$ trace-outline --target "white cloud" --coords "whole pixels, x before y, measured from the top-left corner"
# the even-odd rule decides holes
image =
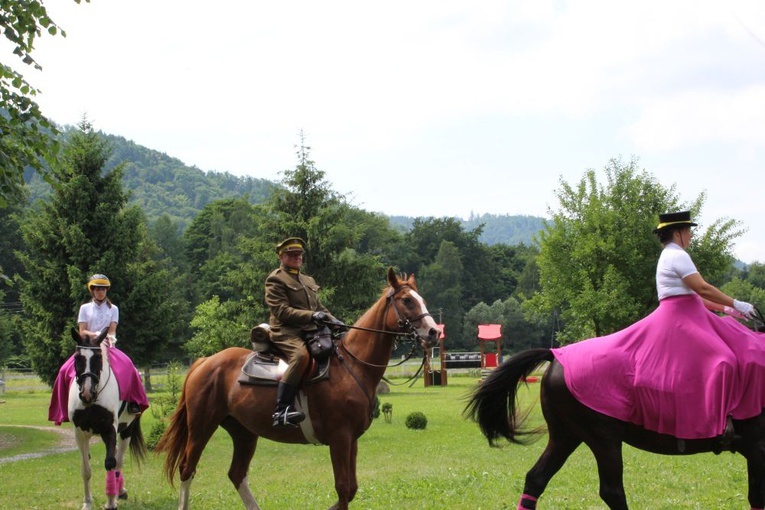
[[[636,147],[641,151],[668,151],[707,144],[724,144],[765,146],[765,84],[724,93],[697,91],[681,92],[675,96],[658,98],[643,106],[640,116],[635,123],[627,127],[626,131],[634,139]]]
[[[24,72],[43,92],[38,102],[55,121],[73,124],[86,112],[97,127],[204,168],[273,179],[295,163],[294,147],[303,128],[314,159],[338,190],[352,193],[359,205],[392,214],[464,216],[472,212],[544,214],[553,200],[559,177],[578,182],[586,168],[603,168],[611,157],[636,157],[666,185],[678,182],[682,194],[707,190],[710,217],[738,214],[751,228],[740,248],[750,258],[765,250],[765,204],[751,191],[761,188],[765,75],[765,3],[758,0],[658,2],[459,0],[394,1],[378,4],[350,1],[253,2],[181,0],[112,0],[88,3],[56,2],[46,6],[53,18],[69,32],[67,39],[40,37],[36,56],[44,67],[43,73]]]

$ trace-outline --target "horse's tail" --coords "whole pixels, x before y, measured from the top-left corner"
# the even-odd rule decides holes
[[[131,436],[130,447],[131,456],[140,464],[145,462],[148,451],[144,438],[140,424],[141,415],[138,415],[133,421],[130,426],[131,427],[130,436]]]
[[[523,426],[531,408],[519,414],[517,407],[517,386],[543,362],[553,360],[552,350],[545,348],[537,348],[523,351],[511,357],[492,372],[473,392],[463,414],[477,422],[492,447],[497,445],[497,440],[502,436],[511,443],[524,444],[534,441],[544,430],[540,428],[526,430]],[[525,441],[522,436],[530,436]]]
[[[180,465],[182,456],[186,448],[188,440],[187,410],[186,403],[186,382],[184,384],[176,410],[170,419],[170,423],[155,447],[155,453],[166,452],[166,457],[163,469],[165,476],[171,485],[173,485],[174,474],[178,469]],[[193,363],[188,372],[186,377],[186,381],[199,366],[203,362],[205,358],[200,358]]]

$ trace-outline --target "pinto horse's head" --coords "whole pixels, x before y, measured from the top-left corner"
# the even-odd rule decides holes
[[[72,328],[72,336],[77,345],[74,357],[75,376],[79,391],[79,398],[83,405],[88,406],[94,403],[98,396],[100,379],[104,366],[104,359],[101,345],[108,333],[108,328],[105,328],[96,339],[82,338],[77,330]]]
[[[434,320],[428,311],[425,301],[418,292],[415,278],[412,274],[405,280],[398,278],[391,267],[388,272],[388,281],[391,287],[387,297],[395,313],[398,323],[398,328],[414,335],[419,339],[424,350],[437,345],[440,333]]]

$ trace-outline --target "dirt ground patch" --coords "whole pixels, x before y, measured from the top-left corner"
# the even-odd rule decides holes
[[[74,431],[71,425],[67,426],[55,427],[29,426],[13,425],[13,427],[21,427],[53,432],[59,435],[59,439],[55,446],[51,448],[33,453],[21,454],[5,458],[0,458],[0,464],[33,458],[36,458],[52,454],[76,450],[77,448],[74,436]],[[13,437],[0,434],[0,450],[18,445],[18,441]]]

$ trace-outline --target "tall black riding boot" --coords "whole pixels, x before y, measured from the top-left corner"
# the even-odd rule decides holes
[[[730,446],[734,438],[734,428],[732,418],[729,414],[726,418],[726,425],[725,429],[723,433],[719,438],[719,442],[722,447],[726,448]]]
[[[719,436],[718,436],[713,444],[712,449],[713,453],[719,454],[723,451],[734,451],[732,445],[735,438],[735,432],[732,418],[729,414],[726,418],[726,426],[724,432]]]
[[[305,419],[304,413],[295,410],[292,406],[297,389],[298,388],[280,381],[277,390],[277,402],[275,411],[272,417],[274,427],[282,427],[289,426],[296,427],[299,423]]]

